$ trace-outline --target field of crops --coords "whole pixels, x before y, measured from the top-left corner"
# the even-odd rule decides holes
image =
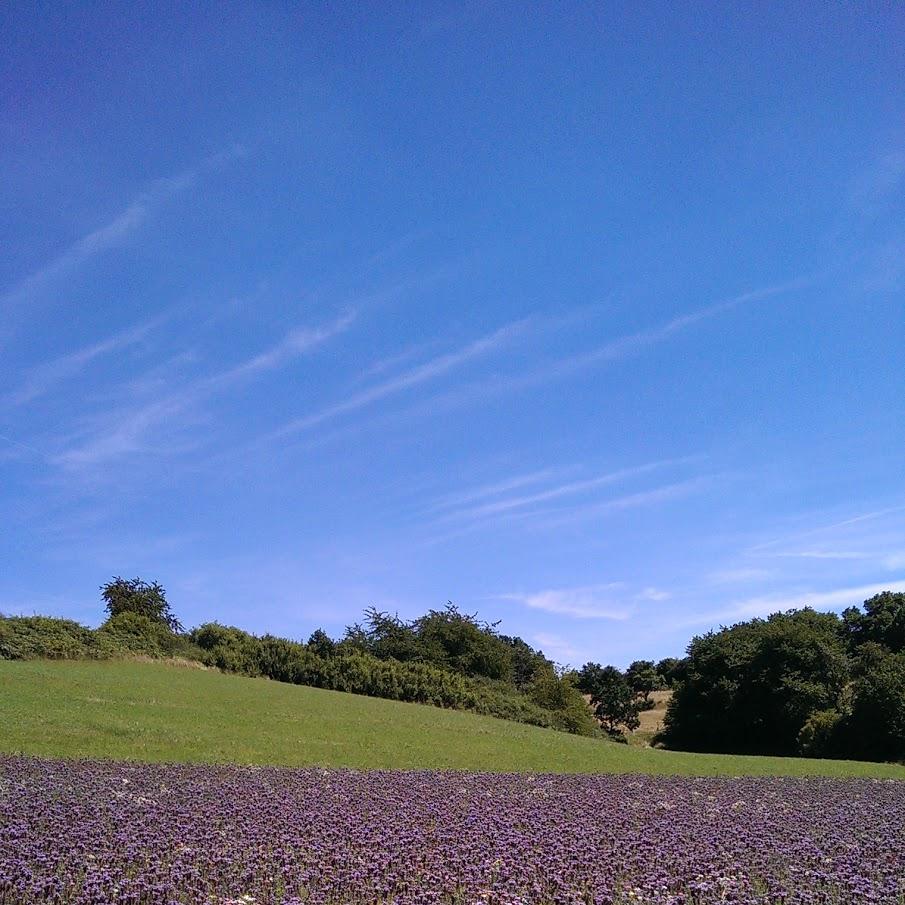
[[[764,779],[402,772],[132,764],[5,757],[0,758],[0,901],[6,905],[65,902],[75,905],[206,903],[210,905],[298,905],[302,903],[649,903],[655,905],[709,905],[713,903],[905,903],[905,783],[884,780]]]

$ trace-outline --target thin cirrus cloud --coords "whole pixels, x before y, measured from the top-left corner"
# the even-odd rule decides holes
[[[499,389],[516,389],[564,377],[605,363],[618,361],[637,355],[647,349],[660,344],[697,324],[711,319],[719,315],[754,302],[781,295],[806,287],[813,282],[813,277],[802,277],[782,283],[747,292],[673,318],[657,326],[616,338],[591,351],[565,357],[535,372],[501,381]]]
[[[622,621],[630,618],[632,609],[614,599],[614,593],[623,588],[620,582],[576,587],[547,589],[529,593],[511,593],[496,595],[496,599],[512,601],[531,608],[553,614],[581,619],[596,619]]]
[[[460,509],[442,517],[443,520],[454,518],[479,519],[504,514],[514,510],[546,503],[552,500],[584,493],[665,467],[682,460],[664,460],[616,470],[587,479],[564,483],[532,493],[513,496]]]
[[[524,331],[531,319],[523,319],[506,325],[490,334],[480,338],[455,351],[438,356],[423,364],[391,379],[377,383],[341,401],[312,414],[291,421],[270,434],[270,439],[279,439],[303,432],[342,415],[365,408],[378,401],[447,375],[466,363],[498,350]]]
[[[149,320],[70,353],[39,365],[32,368],[19,388],[1,399],[0,403],[10,406],[20,406],[31,402],[40,397],[45,395],[59,385],[77,377],[95,362],[105,357],[142,343],[154,329],[162,323],[166,318],[160,317]]]
[[[509,514],[509,518],[515,517],[530,520],[533,527],[547,529],[557,528],[594,517],[620,511],[656,505],[682,499],[711,487],[716,479],[715,475],[703,475],[670,483],[649,489],[626,494],[596,502],[581,502],[567,506],[524,513]]]
[[[685,497],[711,485],[714,476],[705,475],[644,490],[590,502],[583,498],[555,507],[544,506],[551,497],[546,494],[533,494],[531,503],[524,502],[521,506],[498,507],[489,512],[480,507],[454,514],[461,517],[452,521],[446,513],[430,522],[434,526],[454,526],[424,540],[423,544],[430,546],[444,543],[497,524],[501,520],[511,527],[518,523],[532,530],[550,530],[597,515],[656,505]],[[590,483],[600,486],[641,473],[650,470],[645,466],[624,469],[601,477],[608,480],[592,479]],[[570,492],[579,492],[583,488],[574,489],[576,484],[587,482],[569,482]],[[663,465],[673,462],[683,462],[691,459],[664,460]],[[519,497],[520,502],[527,498]]]
[[[150,443],[148,438],[160,428],[173,429],[175,424],[199,403],[242,382],[285,367],[299,357],[313,351],[334,337],[346,331],[355,321],[355,313],[345,313],[331,322],[315,327],[296,327],[289,331],[279,343],[247,360],[221,372],[199,378],[149,402],[144,401],[118,412],[111,418],[105,418],[88,432],[90,437],[53,457],[54,464],[71,469],[86,468],[100,465],[129,454],[167,450]]]
[[[905,505],[896,505],[860,513],[840,520],[819,525],[800,531],[763,541],[748,548],[748,553],[758,553],[782,545],[786,545],[797,542],[803,539],[831,533],[857,525],[882,519],[887,516],[905,512]]]
[[[633,356],[672,337],[693,325],[743,305],[803,288],[813,282],[813,277],[804,277],[744,293],[674,318],[658,326],[617,338],[594,350],[562,358],[534,371],[481,381],[434,396],[426,404],[432,414],[445,404],[454,406],[473,401],[485,400],[490,395],[524,389],[561,379],[599,365]],[[263,442],[283,439],[306,431],[344,415],[365,409],[380,401],[452,373],[465,363],[497,350],[527,329],[537,318],[527,318],[506,325],[488,336],[482,337],[460,349],[437,357],[396,377],[377,383],[319,411],[292,420],[261,438]],[[572,318],[548,323],[551,329]],[[417,405],[411,412],[419,412]]]
[[[208,157],[177,175],[156,180],[140,195],[107,223],[81,236],[55,258],[25,277],[15,286],[0,297],[0,312],[12,310],[27,302],[34,292],[72,273],[93,257],[118,245],[145,223],[154,209],[169,199],[189,188],[205,173],[219,168],[246,154],[245,149],[237,145],[228,150]]]
[[[744,293],[673,318],[656,326],[619,337],[591,350],[568,355],[528,371],[512,373],[479,380],[451,389],[409,409],[407,415],[418,415],[427,412],[435,414],[444,407],[453,408],[477,402],[483,402],[491,397],[533,388],[571,377],[600,366],[630,358],[663,343],[693,326],[745,305],[805,288],[813,283],[815,277],[803,277]]]
[[[455,508],[510,491],[537,484],[555,477],[566,471],[566,467],[542,469],[526,473],[522,473],[487,484],[444,496],[437,500],[430,506],[431,510],[440,511],[451,508]]]

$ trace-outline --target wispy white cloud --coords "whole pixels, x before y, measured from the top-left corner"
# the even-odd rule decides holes
[[[650,328],[625,335],[588,351],[580,352],[548,362],[527,371],[497,375],[458,386],[410,408],[406,414],[417,415],[428,412],[433,414],[442,409],[483,402],[492,397],[530,389],[573,376],[603,365],[636,356],[666,341],[693,326],[736,308],[772,297],[779,296],[811,285],[816,278],[809,276],[751,291],[695,310]],[[574,322],[577,311],[586,316],[589,309],[580,308],[548,325],[552,328]]]
[[[613,512],[655,505],[684,498],[712,486],[717,477],[710,475],[702,475],[697,477],[660,486],[651,489],[628,494],[598,502],[527,513],[524,517],[532,520],[533,525],[546,528],[558,527]]]
[[[623,481],[629,478],[644,474],[674,463],[678,460],[665,460],[621,469],[587,479],[565,483],[533,493],[510,497],[462,509],[442,518],[453,518],[480,519],[547,502],[564,497],[591,492],[604,486]]]
[[[68,469],[89,468],[135,452],[163,452],[160,438],[155,436],[158,428],[171,439],[162,442],[172,450],[190,448],[195,444],[181,445],[174,439],[187,413],[204,400],[241,382],[284,367],[300,356],[312,351],[333,337],[347,330],[354,321],[354,314],[345,314],[331,322],[314,328],[297,327],[289,331],[281,341],[265,351],[221,372],[199,378],[151,400],[142,400],[110,416],[104,416],[87,431],[88,435],[53,458],[54,463]]]
[[[758,596],[739,601],[725,608],[700,613],[681,620],[676,627],[700,625],[716,625],[758,617],[765,617],[777,612],[806,607],[818,610],[835,610],[854,605],[859,605],[865,600],[885,590],[905,591],[905,578],[881,583],[838,588],[822,591],[805,591]]]
[[[563,366],[582,367],[603,362],[623,359],[664,341],[694,325],[713,318],[721,314],[748,304],[803,288],[812,282],[812,278],[801,278],[795,280],[747,292],[676,317],[658,326],[616,339],[595,350],[564,362]]]
[[[813,282],[813,277],[804,277],[782,283],[747,292],[703,307],[671,319],[656,326],[620,337],[589,351],[562,358],[531,373],[503,380],[498,383],[499,389],[515,389],[543,383],[607,363],[618,361],[634,356],[669,339],[695,325],[742,306],[804,288]]]
[[[376,384],[320,411],[291,421],[272,433],[269,438],[278,439],[302,432],[337,417],[366,407],[383,399],[446,375],[467,363],[499,349],[525,330],[530,322],[526,319],[511,323],[457,350],[437,357],[398,376]]]
[[[491,483],[444,496],[434,502],[430,508],[434,510],[441,510],[457,507],[490,497],[497,496],[506,492],[546,481],[559,475],[566,469],[561,467],[547,468],[527,473],[523,473]]]
[[[748,548],[748,553],[757,553],[777,546],[795,543],[803,539],[836,532],[862,523],[881,519],[887,516],[905,512],[905,505],[897,505],[860,513],[856,515],[807,528],[803,530],[785,534],[758,543]]]
[[[530,506],[483,512],[462,520],[450,530],[440,532],[421,541],[423,546],[435,546],[496,524],[502,518],[510,527],[517,522],[532,530],[548,530],[607,513],[659,504],[688,496],[711,485],[714,479],[706,475],[620,496],[599,502],[589,503],[582,501],[551,508]],[[434,520],[433,525],[450,524],[450,517],[445,514],[441,518]],[[632,469],[625,469],[625,475],[631,474]]]
[[[779,558],[802,559],[833,560],[859,560],[872,558],[873,554],[865,552],[837,550],[803,550],[799,551],[782,551],[769,554]]]
[[[188,189],[204,173],[222,166],[245,154],[244,149],[237,145],[227,151],[211,156],[177,175],[156,180],[143,193],[109,221],[80,237],[53,259],[25,277],[16,285],[0,297],[0,311],[12,309],[28,301],[33,293],[70,274],[89,259],[120,244],[146,222],[153,209],[168,199]]]
[[[26,404],[44,395],[59,384],[76,377],[96,360],[141,343],[153,329],[161,323],[164,318],[155,318],[60,357],[40,364],[32,368],[19,388],[1,399],[0,404],[15,406]]]
[[[527,593],[511,593],[496,595],[497,599],[514,601],[530,608],[544,611],[549,613],[583,619],[627,620],[631,615],[631,609],[624,604],[616,593],[624,588],[621,582],[595,585],[550,589]]]
[[[202,391],[220,389],[253,376],[284,367],[298,357],[314,349],[335,336],[345,331],[354,323],[356,316],[354,312],[349,312],[331,322],[314,328],[301,326],[291,329],[280,342],[261,353],[227,370],[200,381],[197,388]]]

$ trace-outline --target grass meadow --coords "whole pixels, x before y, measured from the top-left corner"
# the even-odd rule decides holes
[[[472,714],[268,681],[225,675],[212,670],[136,661],[0,661],[0,752],[66,758],[103,758],[155,762],[223,763],[377,769],[576,773],[638,773],[704,776],[804,776],[905,778],[905,766],[811,759],[693,754],[622,745]]]

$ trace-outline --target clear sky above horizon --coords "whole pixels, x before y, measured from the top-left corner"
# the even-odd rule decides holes
[[[160,580],[185,624],[214,620],[303,639],[318,626],[337,636],[371,604],[409,618],[451,600],[568,664],[678,655],[695,632],[797,605],[839,610],[883,588],[905,589],[905,15],[900,4],[328,3],[47,5],[11,2],[0,11],[0,135],[0,612],[51,613],[97,625],[102,615],[98,586],[115,574]]]

